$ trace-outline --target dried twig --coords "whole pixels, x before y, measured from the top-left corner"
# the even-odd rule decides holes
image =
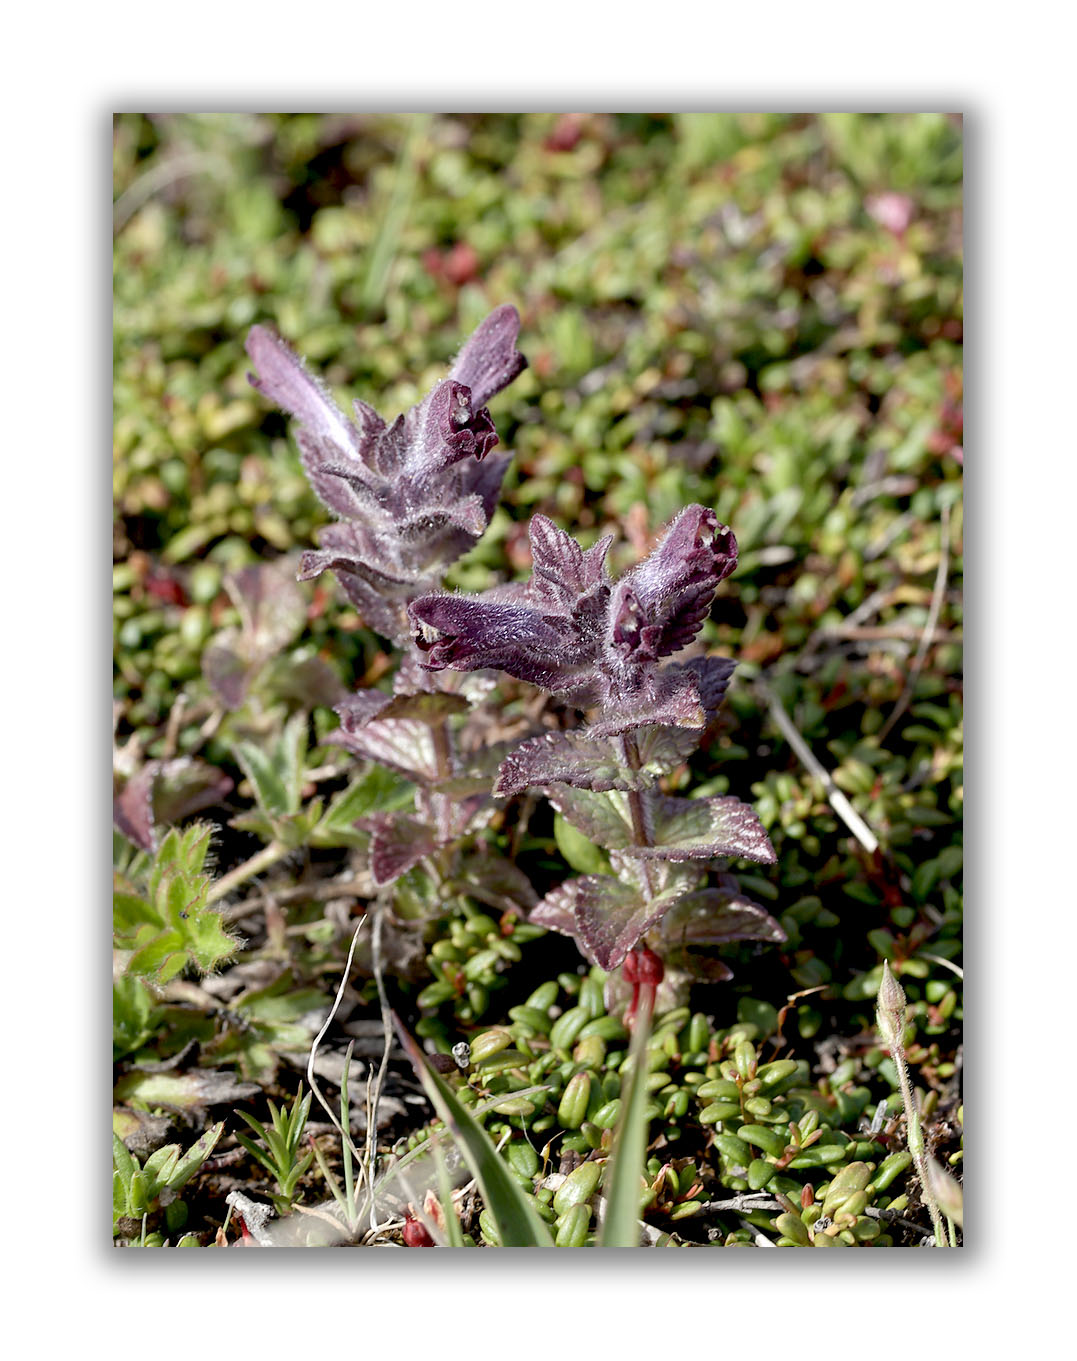
[[[308,1083],[320,1104],[329,1116],[330,1120],[342,1139],[346,1141],[353,1155],[365,1174],[366,1170],[364,1161],[351,1139],[350,1132],[345,1130],[315,1081],[314,1070],[314,1061],[320,1044],[338,1010],[349,979],[353,957],[360,932],[367,919],[364,914],[355,928],[343,973],[333,1004],[323,1025],[313,1041],[308,1059],[306,1074]],[[371,1184],[370,1191],[372,1196],[373,1190]]]
[[[743,1193],[726,1200],[705,1202],[701,1207],[702,1211],[717,1212],[737,1212],[770,1211],[781,1212],[785,1207],[776,1199],[763,1193]]]
[[[376,1151],[377,1116],[382,1087],[389,1061],[393,1035],[392,1014],[385,989],[382,969],[381,946],[381,934],[384,914],[380,905],[376,908],[372,940],[372,965],[379,999],[384,1037],[384,1046],[381,1060],[373,1085],[368,1079],[367,1088],[367,1131],[365,1173],[370,1191],[371,1231],[375,1226],[376,1208],[373,1194]]]
[[[867,852],[871,854],[878,850],[878,839],[835,784],[829,774],[817,760],[778,700],[761,676],[756,684],[767,704],[772,718],[802,763],[820,782],[832,807]]]
[[[887,736],[910,703],[916,682],[922,669],[935,632],[944,597],[949,565],[949,536],[950,508],[948,504],[942,507],[940,514],[940,546],[939,561],[928,616],[901,697],[877,737],[878,744],[881,748]]]

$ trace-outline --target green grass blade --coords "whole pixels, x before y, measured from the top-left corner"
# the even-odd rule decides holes
[[[507,1247],[553,1247],[553,1241],[547,1229],[500,1157],[490,1137],[429,1066],[424,1055],[412,1038],[397,1021],[398,1034],[432,1104],[456,1142],[478,1184],[487,1207],[497,1222],[503,1245]]]
[[[615,1134],[606,1189],[606,1211],[599,1241],[601,1247],[639,1247],[639,1225],[640,1179],[646,1159],[648,1124],[645,1113],[648,1100],[646,1048],[651,1029],[651,1010],[642,996],[629,1052],[631,1068],[627,1094],[623,1094],[622,1115]]]
[[[431,1131],[431,1143],[437,1178],[438,1198],[442,1208],[446,1226],[447,1245],[451,1247],[464,1247],[463,1234],[452,1197],[452,1186],[442,1147],[436,1133]]]

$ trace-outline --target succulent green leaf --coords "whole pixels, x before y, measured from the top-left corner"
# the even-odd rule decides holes
[[[397,1031],[427,1095],[456,1141],[478,1183],[488,1210],[495,1217],[503,1246],[542,1247],[554,1246],[549,1232],[503,1161],[487,1133],[430,1067],[422,1051],[397,1020]]]

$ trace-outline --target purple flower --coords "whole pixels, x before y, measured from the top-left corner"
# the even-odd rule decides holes
[[[446,567],[471,548],[489,524],[510,455],[490,455],[498,438],[485,403],[526,368],[526,359],[515,349],[520,317],[508,303],[491,313],[465,344],[450,371],[419,404],[388,426],[370,406],[356,400],[354,422],[341,413],[325,387],[283,341],[263,326],[252,327],[246,347],[259,375],[250,377],[251,384],[299,421],[297,440],[303,465],[316,495],[340,520],[322,530],[319,550],[303,554],[299,579],[309,579],[328,569],[335,571],[348,597],[371,627],[401,643],[408,637],[407,601],[435,587]]]
[[[534,570],[530,581],[507,600],[444,594],[421,595],[408,609],[419,630],[416,641],[427,670],[496,668],[555,693],[563,702],[581,708],[601,706],[603,716],[586,730],[592,737],[612,736],[646,724],[702,728],[719,682],[697,658],[691,665],[659,665],[662,660],[691,642],[703,624],[718,584],[734,570],[738,558],[735,538],[710,509],[689,506],[674,521],[649,557],[613,584],[605,564],[610,537],[586,551],[545,517],[537,514],[529,525]],[[729,663],[714,659],[727,680]]]

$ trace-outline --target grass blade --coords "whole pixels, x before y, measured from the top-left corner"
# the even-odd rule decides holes
[[[639,1228],[640,1178],[645,1164],[648,1130],[646,1111],[648,1097],[646,1048],[651,1029],[651,1007],[645,994],[641,997],[629,1053],[631,1072],[611,1155],[611,1164],[606,1187],[606,1212],[599,1240],[601,1247],[639,1247]]]
[[[500,1157],[490,1137],[429,1066],[423,1053],[397,1020],[396,1025],[401,1041],[430,1100],[456,1142],[478,1184],[486,1205],[497,1222],[503,1245],[507,1247],[553,1247],[553,1241],[546,1227]]]

